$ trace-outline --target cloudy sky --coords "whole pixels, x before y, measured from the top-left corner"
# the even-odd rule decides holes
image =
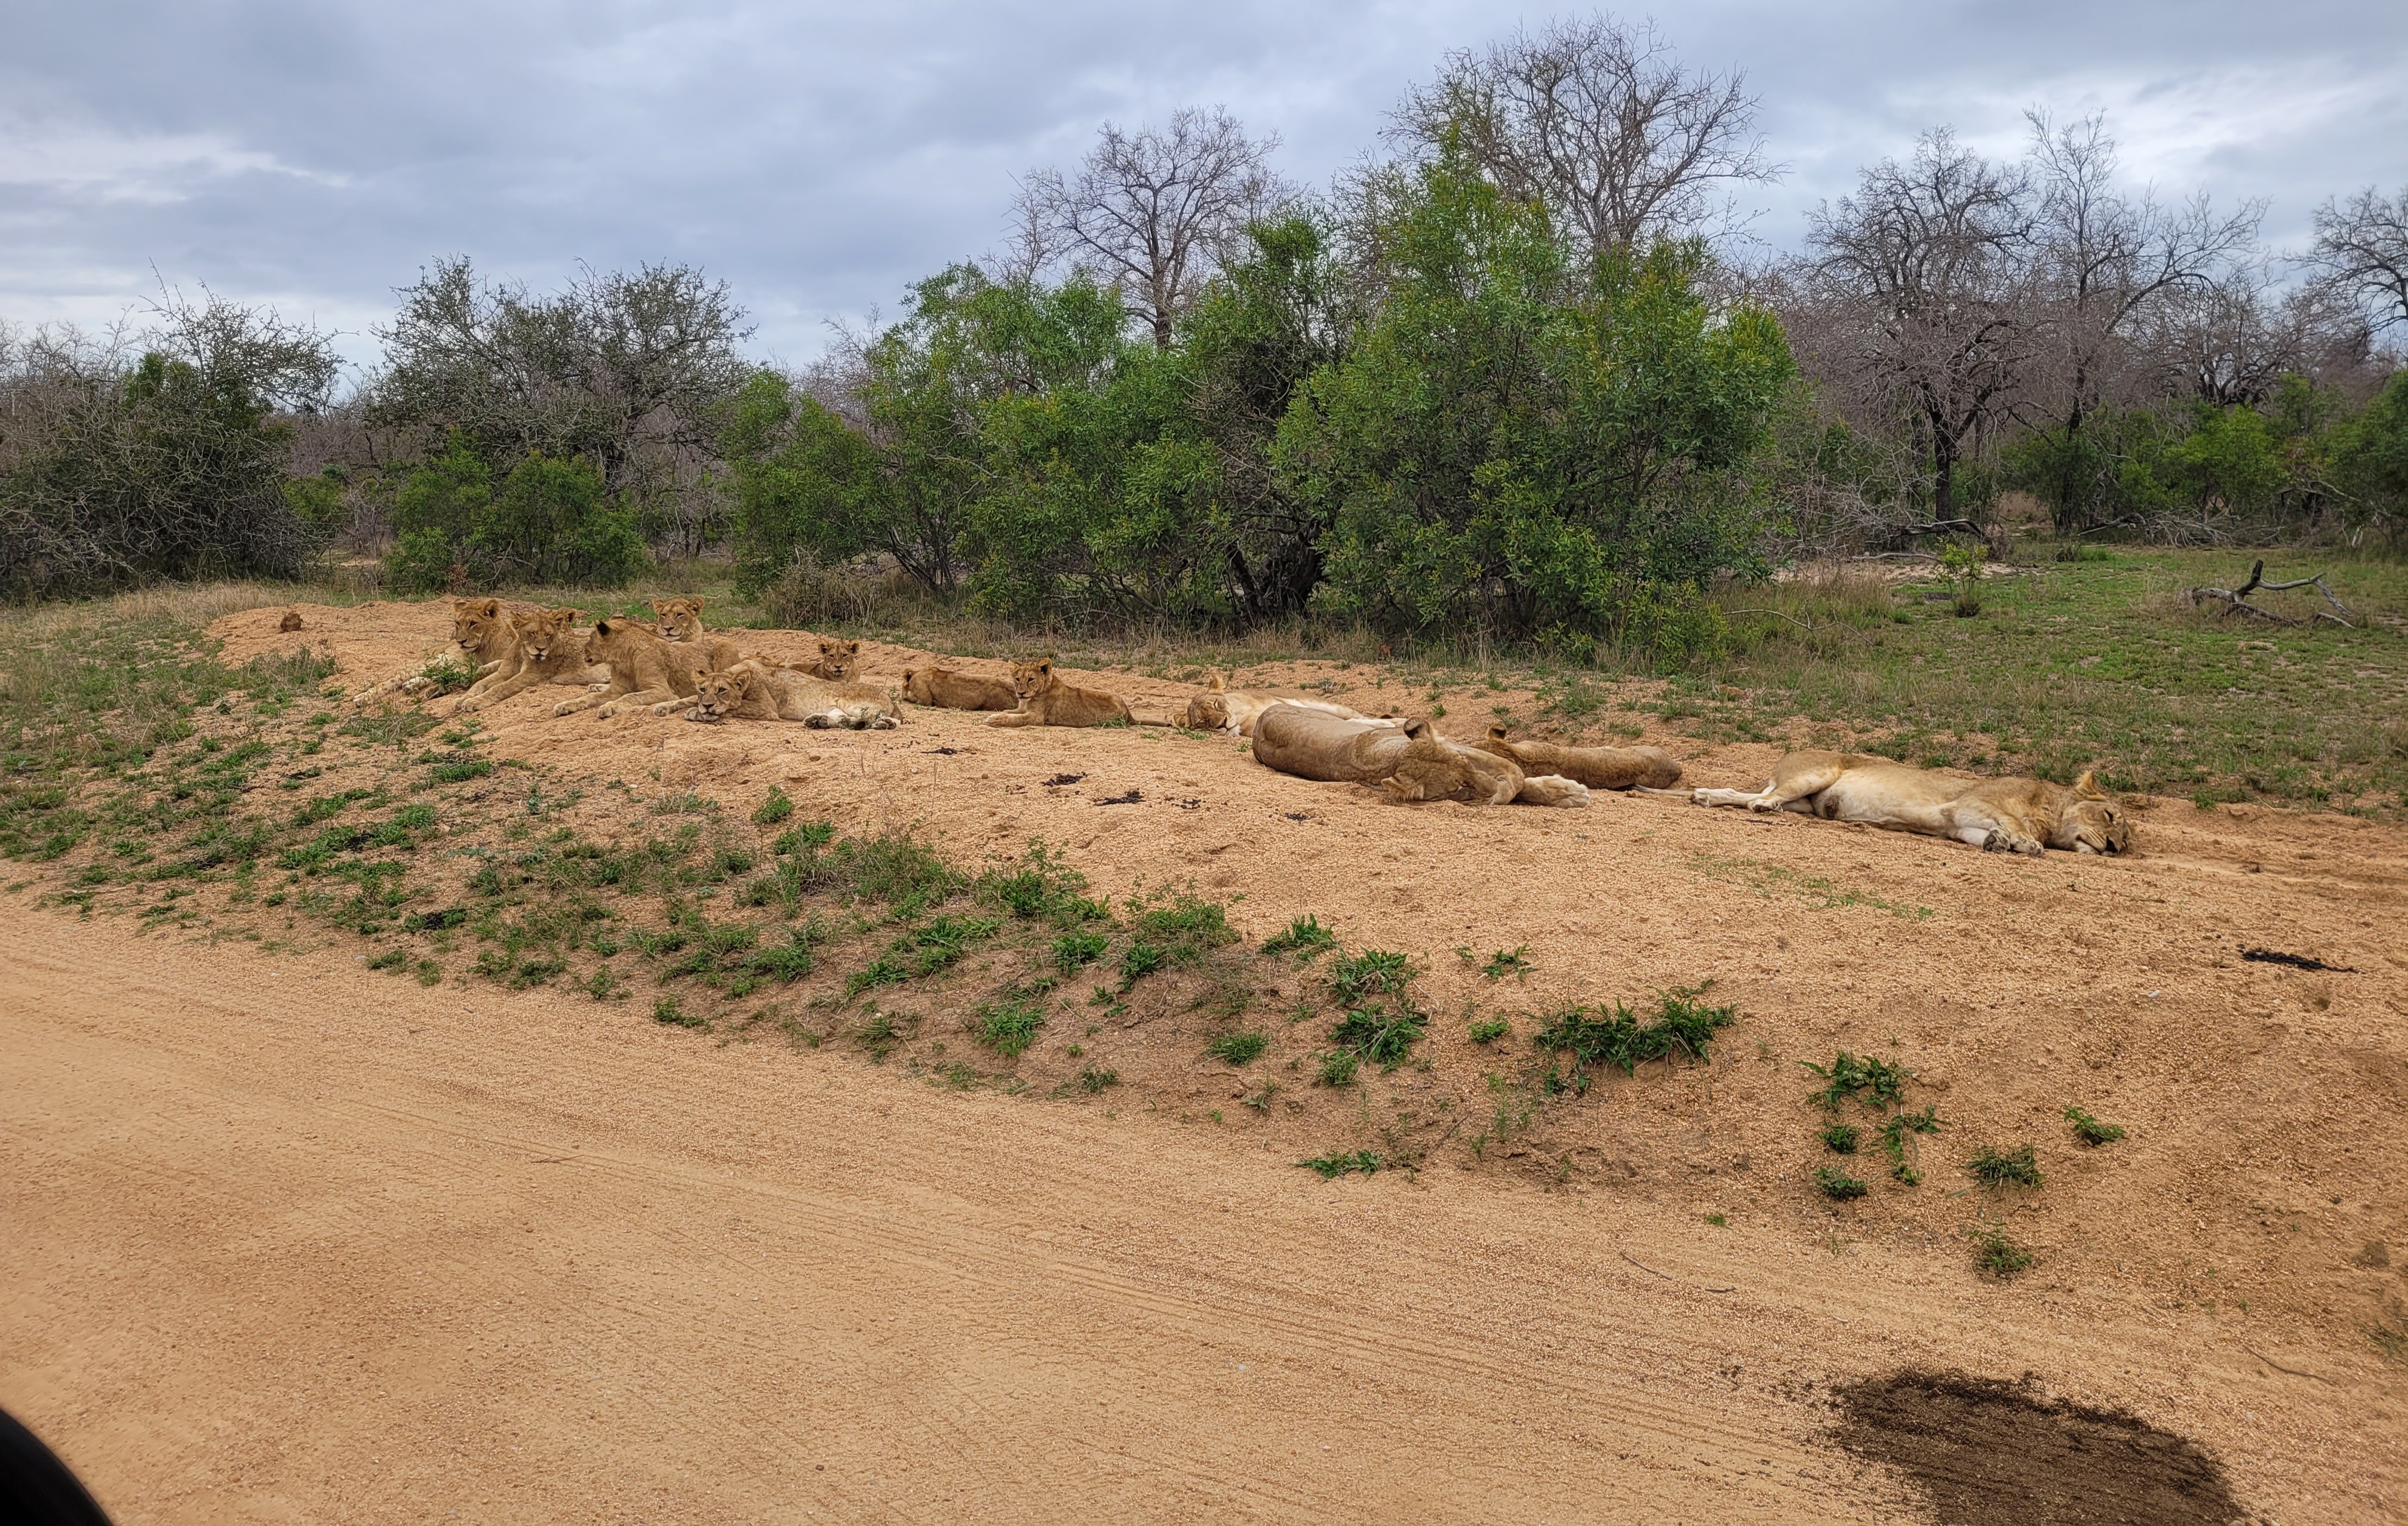
[[[1445,54],[1557,12],[1445,1],[1217,0],[1208,5],[817,3],[255,0],[253,4],[0,1],[0,321],[107,321],[165,280],[260,301],[346,332],[345,352],[366,363],[394,289],[434,255],[467,253],[486,271],[548,286],[575,266],[689,260],[729,280],[757,321],[760,354],[797,362],[823,348],[828,321],[893,308],[913,278],[999,245],[1015,174],[1076,159],[1104,120],[1141,124],[1182,104],[1218,104],[1285,141],[1279,164],[1293,179],[1320,183],[1374,142],[1386,109]],[[1985,149],[2015,150],[2025,107],[2107,111],[2131,177],[2167,192],[2267,200],[2269,238],[2296,245],[2327,194],[2408,181],[2408,7],[2394,0],[2156,3],[1727,2],[1656,10],[1662,35],[1693,65],[1746,71],[1783,182],[1761,193],[1756,232],[1775,246],[1794,246],[1815,202],[1846,192],[1859,164],[1909,150],[1918,130],[1944,122]]]

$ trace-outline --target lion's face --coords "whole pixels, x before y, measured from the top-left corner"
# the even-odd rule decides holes
[[[859,645],[858,640],[838,641],[822,637],[819,642],[819,676],[828,681],[845,681],[852,677],[858,663]]]
[[[531,663],[540,663],[566,645],[579,611],[572,608],[556,608],[529,612],[513,617],[512,623],[518,635],[523,655]]]
[[[2096,854],[2114,854],[2128,851],[2131,836],[2130,823],[2126,814],[2107,800],[2083,799],[2068,806],[2060,820],[2060,836],[2071,841],[2074,851]]]
[[[651,606],[655,614],[659,631],[664,639],[672,642],[698,641],[705,635],[702,619],[703,600],[685,597],[652,601]]]
[[[1012,665],[1012,686],[1016,695],[1024,702],[1034,699],[1047,692],[1054,686],[1055,681],[1051,658],[1029,662],[1015,661]]]
[[[454,642],[463,651],[480,652],[489,635],[503,623],[505,617],[502,605],[498,599],[454,601]]]
[[[1192,697],[1188,704],[1185,716],[1186,729],[1194,731],[1217,731],[1226,728],[1230,720],[1226,702],[1222,693],[1207,692]]]
[[[719,672],[708,676],[699,680],[695,704],[689,712],[690,719],[699,722],[713,723],[724,720],[743,704],[748,694],[752,675],[742,672]]]

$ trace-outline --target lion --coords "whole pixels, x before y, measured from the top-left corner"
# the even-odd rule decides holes
[[[1358,712],[1329,701],[1284,692],[1229,690],[1222,674],[1216,670],[1207,690],[1190,699],[1184,716],[1187,730],[1215,732],[1240,737],[1253,737],[1259,715],[1272,705],[1286,704],[1344,719],[1363,719]]]
[[[694,696],[700,678],[689,655],[651,630],[624,617],[598,620],[583,648],[585,663],[609,666],[609,682],[580,699],[565,701],[555,706],[554,715],[566,715],[595,706],[604,720],[628,709]]]
[[[1680,764],[1659,748],[1569,747],[1540,741],[1511,741],[1503,725],[1491,725],[1484,739],[1473,745],[1479,749],[1511,759],[1526,770],[1543,768],[1552,774],[1571,778],[1589,788],[1621,791],[1642,787],[1659,789],[1674,785],[1682,774]]]
[[[509,671],[497,670],[470,687],[452,706],[452,715],[470,714],[508,699],[538,684],[548,682],[585,683],[587,667],[580,644],[573,639],[572,627],[581,612],[574,608],[561,607],[520,612],[509,617],[514,640],[511,652],[504,664]]]
[[[813,661],[796,665],[800,671],[831,682],[843,682],[849,680],[858,666],[860,648],[859,640],[839,640],[821,636],[817,639],[818,656]]]
[[[1743,806],[1759,811],[1780,810],[1951,838],[1985,849],[2040,856],[2047,847],[2086,854],[2113,854],[2130,849],[2130,823],[2086,769],[2071,788],[2031,778],[1959,779],[1873,756],[1811,750],[1789,753],[1775,765],[1771,780],[1760,791],[1699,788],[1688,792],[1694,804]]]
[[[1019,698],[1011,684],[1004,679],[976,676],[941,667],[906,669],[902,677],[904,700],[923,706],[978,711],[1008,711],[1017,707]]]
[[[472,683],[515,669],[516,640],[510,616],[533,610],[537,606],[487,598],[453,600],[453,645],[470,664]],[[350,703],[358,706],[395,693],[416,694],[436,686],[437,681],[421,670],[391,678],[351,695]]]
[[[1032,662],[1013,662],[1011,684],[1018,703],[1016,709],[991,717],[990,726],[1054,725],[1084,727],[1114,723],[1136,724],[1137,719],[1125,701],[1113,693],[1073,686],[1058,677],[1049,657]]]
[[[1590,802],[1587,789],[1576,781],[1554,776],[1527,777],[1515,762],[1439,737],[1426,719],[1398,720],[1340,718],[1299,706],[1273,705],[1258,715],[1253,747],[1256,761],[1278,771],[1318,781],[1376,784],[1400,802],[1449,799],[1499,805],[1517,800],[1535,805],[1584,806]]]
[[[693,700],[665,702],[654,706],[654,714],[667,714],[682,707],[689,720],[710,724],[733,719],[799,720],[813,728],[895,729],[900,722],[899,708],[889,696],[860,684],[830,683],[806,671],[754,657],[704,677]]]
[[[651,601],[660,636],[669,643],[693,646],[701,654],[694,658],[698,675],[722,668],[742,660],[742,654],[734,642],[709,635],[702,620],[703,600],[692,596]]]

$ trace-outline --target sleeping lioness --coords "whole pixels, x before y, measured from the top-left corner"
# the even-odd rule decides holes
[[[1222,675],[1216,670],[1207,690],[1190,699],[1185,713],[1185,727],[1191,731],[1216,731],[1235,736],[1253,737],[1259,715],[1274,704],[1287,704],[1345,719],[1362,719],[1357,712],[1333,702],[1281,692],[1229,690]]]
[[[1009,711],[1018,706],[1018,696],[1011,684],[1004,679],[973,675],[938,666],[907,668],[902,675],[903,697],[910,703],[925,706],[978,711]]]
[[[1505,726],[1492,725],[1484,740],[1475,744],[1480,749],[1512,759],[1526,770],[1540,770],[1572,778],[1592,789],[1627,790],[1639,787],[1666,788],[1678,781],[1681,765],[1660,748],[1570,747],[1541,741],[1509,740]]]
[[[1958,839],[1991,851],[2010,851],[2036,856],[2048,848],[2091,854],[2124,852],[2131,845],[2129,821],[2086,770],[2071,788],[2028,778],[1966,780],[1919,769],[1879,757],[1815,750],[1789,753],[1777,763],[1771,779],[1762,791],[1700,788],[1689,792],[1694,804],[1746,806],[1754,810],[1781,810]]]
[[[1448,799],[1499,805],[1517,800],[1527,804],[1578,806],[1589,804],[1588,790],[1575,781],[1552,776],[1526,777],[1516,763],[1439,737],[1425,718],[1399,721],[1343,718],[1293,705],[1273,705],[1258,716],[1252,752],[1258,763],[1309,780],[1376,784],[1400,802]]]

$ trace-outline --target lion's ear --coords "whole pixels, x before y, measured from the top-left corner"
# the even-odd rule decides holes
[[[2105,798],[2105,792],[2099,786],[2094,769],[2086,769],[2074,782],[2073,789],[2077,794],[2090,798]]]
[[[1221,671],[1216,669],[1212,672],[1210,687],[1210,692],[1216,693],[1226,692],[1226,688],[1224,677]]]
[[[1501,741],[1505,739],[1508,734],[1505,726],[1501,724],[1493,724],[1488,728],[1487,736],[1491,741]]]
[[[1037,670],[1040,673],[1051,673],[1053,669],[1053,663],[1051,658],[1039,659],[1036,666]]]
[[[612,629],[611,621],[606,618],[597,621],[595,630],[595,635],[607,635],[610,634]]]
[[[485,600],[481,607],[484,613],[490,617],[498,617],[502,612],[503,607],[500,600],[496,598]]]
[[[655,599],[649,602],[650,606],[656,616],[665,616],[668,610],[669,605],[668,601]]]
[[[1406,719],[1402,723],[1402,730],[1409,738],[1419,739],[1431,734],[1431,722],[1426,718],[1416,718]]]

